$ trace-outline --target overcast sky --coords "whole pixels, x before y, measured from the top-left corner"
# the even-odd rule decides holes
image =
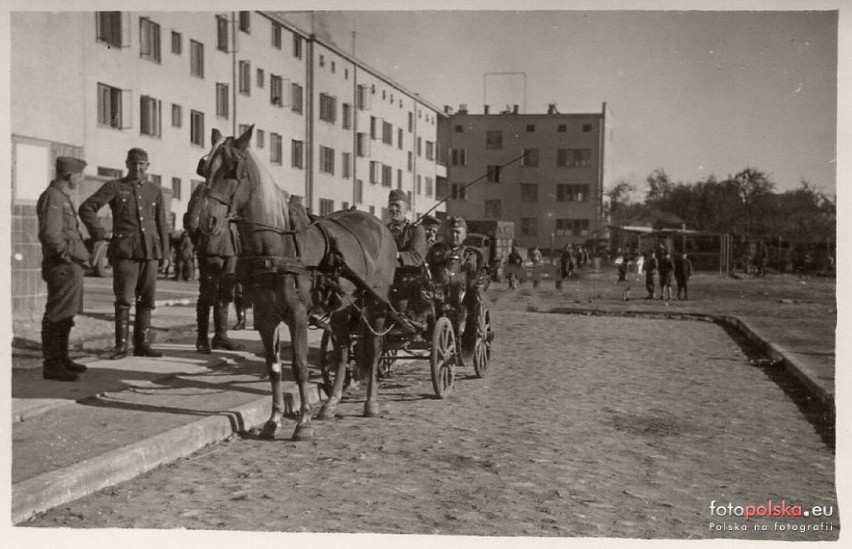
[[[606,176],[608,186],[624,177],[644,189],[644,178],[655,168],[664,168],[674,180],[695,181],[715,174],[719,179],[750,166],[768,172],[780,191],[796,188],[802,178],[830,195],[835,192],[837,93],[837,13],[833,11],[537,11],[335,11],[316,19],[317,33],[329,32],[338,46],[351,52],[354,32],[356,56],[438,106],[466,104],[472,112],[481,113],[485,92],[493,112],[515,102],[529,113],[545,113],[548,103],[556,103],[561,113],[598,112],[606,101],[613,117],[612,172]],[[526,102],[522,77],[489,76],[484,87],[485,73],[518,72],[526,73]]]

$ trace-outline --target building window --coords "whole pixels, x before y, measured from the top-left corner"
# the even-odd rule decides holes
[[[409,111],[408,114],[408,132],[413,132],[413,112]]]
[[[108,12],[97,12],[97,16],[96,20],[97,26],[97,40],[118,48],[123,47],[122,18],[122,12],[118,11],[110,11]]]
[[[171,189],[172,187],[173,198],[180,200],[182,197],[182,190],[181,179],[176,177],[172,177],[172,184]]]
[[[273,47],[280,50],[282,47],[282,30],[280,25],[273,22],[271,27],[272,31],[271,38]]]
[[[300,140],[291,140],[291,163],[292,167],[300,169],[304,169],[304,142]]]
[[[190,40],[191,70],[191,75],[203,78],[204,76],[204,48],[203,44],[194,40]]]
[[[498,130],[490,130],[486,132],[486,149],[502,149],[502,131]]]
[[[110,168],[106,167],[98,166],[97,170],[97,174],[99,177],[116,178],[121,178],[123,173],[122,170],[118,169]]]
[[[376,117],[372,116],[370,118],[370,138],[374,140],[377,139],[377,121]]]
[[[292,83],[291,86],[292,103],[291,107],[292,111],[301,114],[303,111],[303,89],[298,83]]]
[[[532,203],[538,202],[538,184],[521,184],[521,202]]]
[[[535,125],[533,124],[527,124],[526,127],[526,132],[535,132]]]
[[[140,18],[140,57],[157,63],[161,62],[160,25],[147,18]]]
[[[529,167],[539,167],[539,149],[523,149],[523,157],[521,163],[522,166]]]
[[[462,184],[451,184],[451,195],[453,199],[458,200],[466,200],[466,185]]]
[[[412,170],[413,172],[413,155],[412,151],[408,151],[407,154],[407,171],[411,172]]]
[[[466,153],[466,149],[451,149],[451,154],[450,152],[452,166],[467,166]]]
[[[129,110],[129,90],[123,90],[99,83],[98,86],[98,124],[111,127],[118,129],[124,129],[130,127],[131,117],[129,112],[124,113],[125,109]]]
[[[336,123],[336,97],[324,93],[320,93],[320,106],[319,119],[331,123]]]
[[[363,203],[363,181],[359,179],[356,179],[353,188],[353,201],[355,204],[359,204]]]
[[[334,210],[334,202],[332,199],[328,199],[320,198],[319,201],[319,216],[325,216],[331,214]]]
[[[282,164],[282,136],[279,134],[270,131],[270,163],[279,165]]]
[[[382,140],[384,144],[393,145],[393,129],[392,124],[383,121],[382,126]]]
[[[464,128],[463,125],[455,125],[454,128],[455,133],[462,133],[464,132]]]
[[[387,187],[392,187],[392,183],[393,175],[391,166],[383,164],[382,167],[382,186]]]
[[[427,176],[425,179],[425,195],[428,197],[432,197],[434,192],[434,189],[433,178]]]
[[[557,201],[578,202],[583,202],[588,200],[589,190],[589,184],[557,184]]]
[[[175,31],[171,31],[171,50],[173,54],[178,54],[178,55],[182,54],[182,35]]]
[[[591,166],[591,149],[557,149],[557,167],[587,167]]]
[[[378,177],[379,163],[376,161],[370,161],[369,180],[371,184],[376,184],[378,181]]]
[[[417,174],[416,179],[416,183],[415,188],[417,195],[421,195],[422,193],[422,176]]]
[[[229,101],[228,84],[222,83],[216,83],[216,116],[227,119],[229,115]]]
[[[582,129],[583,132],[588,133],[592,131],[592,124],[583,124]]]
[[[485,217],[491,219],[500,219],[502,216],[501,200],[497,199],[489,199],[484,201],[485,211]]]
[[[348,80],[349,76],[349,73],[348,68],[345,68],[344,71],[344,76],[345,80]]]
[[[562,133],[568,132],[567,131],[567,125],[565,124],[559,124],[557,127],[557,132]]]
[[[293,40],[293,56],[298,59],[302,59],[302,37],[294,33]]]
[[[263,88],[264,86],[264,79],[265,75],[263,69],[258,68],[256,71],[256,84],[258,88]]]
[[[156,137],[161,137],[161,101],[148,96],[140,96],[140,134]]]
[[[363,110],[369,110],[371,107],[371,97],[369,93],[367,93],[367,87],[364,85],[358,85],[356,95],[358,109]]]
[[[343,103],[342,106],[342,125],[343,129],[352,129],[352,108],[351,104]]]
[[[335,170],[335,153],[334,149],[322,146],[320,146],[320,172],[323,173],[334,174]]]
[[[560,236],[588,236],[589,232],[589,219],[556,219],[555,235]]]
[[[538,218],[521,218],[520,223],[520,236],[538,236]]]
[[[418,157],[422,157],[422,139],[421,137],[417,137],[416,144],[416,152]]]
[[[239,86],[238,88],[240,93],[246,95],[250,95],[251,66],[249,61],[239,61]]]
[[[398,128],[397,135],[397,143],[398,149],[402,150],[403,148],[403,130],[402,128]]]
[[[204,146],[204,115],[202,112],[191,110],[191,143],[195,145]]]
[[[283,106],[282,87],[282,79],[279,75],[270,74],[270,103],[277,106],[281,107]]]
[[[426,159],[429,160],[434,160],[434,143],[430,141],[426,141]]]
[[[256,129],[256,144],[257,148],[263,148],[265,143],[265,132],[262,130],[258,129],[257,131]]]
[[[369,140],[364,132],[358,132],[356,135],[356,152],[357,156],[362,157],[368,156],[370,153],[370,149]]]
[[[351,178],[351,164],[352,160],[350,152],[342,152],[342,158],[341,162],[342,166],[342,176],[345,180]]]
[[[239,11],[239,30],[246,33],[250,33],[250,11]]]
[[[331,65],[331,72],[334,74],[336,71],[336,65],[335,61],[332,61],[330,67]]]
[[[217,48],[219,51],[228,52],[228,22],[226,17],[222,16],[217,16]]]
[[[490,183],[501,183],[501,167],[498,165],[488,165],[487,170],[486,181]]]
[[[448,183],[446,178],[438,177],[436,183],[436,198],[439,196],[447,196]]]
[[[173,127],[182,127],[182,107],[176,104],[172,104],[172,113],[171,122]]]

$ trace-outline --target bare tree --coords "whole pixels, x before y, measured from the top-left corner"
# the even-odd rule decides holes
[[[739,197],[742,202],[744,215],[744,236],[746,240],[750,239],[754,221],[755,205],[761,198],[771,194],[775,184],[769,180],[766,173],[754,168],[748,167],[739,172],[729,180],[734,187]]]

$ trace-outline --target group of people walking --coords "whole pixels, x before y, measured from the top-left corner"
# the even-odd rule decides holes
[[[673,259],[670,251],[661,247],[659,251],[649,251],[642,263],[642,269],[645,275],[645,285],[647,292],[646,299],[656,299],[655,274],[660,290],[659,299],[669,301],[673,299],[681,300],[688,300],[688,282],[692,274],[692,265],[685,251],[678,259]],[[620,269],[618,282],[626,279],[626,270],[623,274]],[[676,282],[677,292],[676,297],[673,296],[672,279]]]

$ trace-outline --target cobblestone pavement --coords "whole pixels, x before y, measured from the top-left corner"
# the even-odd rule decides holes
[[[363,393],[346,398],[336,420],[316,424],[318,439],[311,443],[234,439],[208,448],[187,459],[51,511],[27,523],[32,526],[171,528],[317,532],[357,532],[496,536],[812,540],[837,540],[840,526],[834,482],[834,454],[794,402],[769,372],[749,365],[747,354],[721,327],[708,322],[571,316],[503,311],[494,318],[498,337],[487,378],[477,379],[463,369],[450,399],[433,399],[427,362],[405,362],[396,367],[396,376],[382,382],[382,418],[362,419]],[[769,500],[804,506],[831,506],[832,517],[783,517],[751,519],[712,516],[710,505],[761,505]],[[823,525],[833,530],[792,530]],[[727,530],[747,524],[749,531]]]

